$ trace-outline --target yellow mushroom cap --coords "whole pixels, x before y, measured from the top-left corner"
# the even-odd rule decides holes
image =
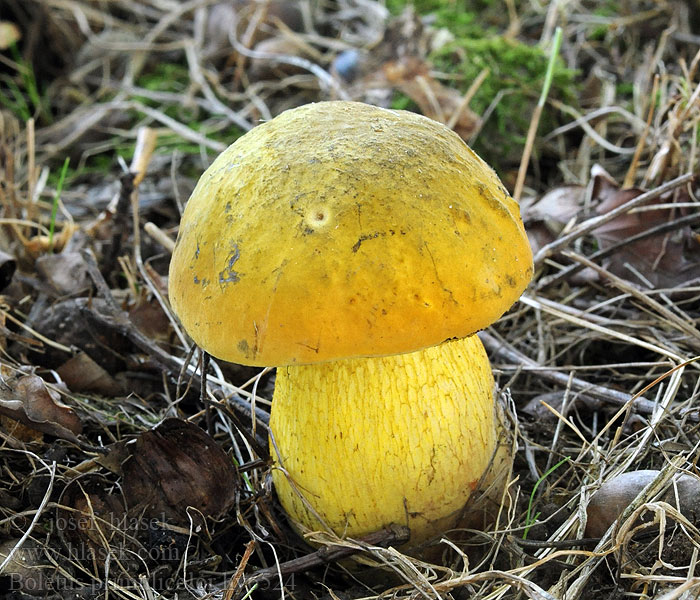
[[[321,102],[290,110],[248,132],[224,151],[203,174],[186,207],[170,267],[169,290],[171,304],[194,341],[216,357],[243,364],[272,366],[404,353],[435,345],[447,339],[467,336],[495,321],[512,305],[532,278],[532,255],[516,204],[493,171],[457,135],[442,124],[409,112],[383,109],[357,102]]]

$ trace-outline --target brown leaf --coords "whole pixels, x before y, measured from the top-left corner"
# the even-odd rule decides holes
[[[25,598],[36,598],[54,591],[52,583],[57,574],[58,567],[54,566],[46,557],[47,550],[43,547],[41,543],[30,538],[22,543],[18,537],[0,542],[0,563],[3,563],[11,556],[0,574],[12,587],[14,595]],[[19,548],[14,548],[20,544]]]
[[[35,375],[25,375],[13,382],[9,382],[8,387],[0,391],[0,414],[10,417],[35,430],[57,437],[77,441],[77,437],[82,431],[82,422],[73,409],[61,402],[59,394],[49,389],[41,378]]]
[[[626,242],[607,259],[604,265],[611,273],[640,284],[630,267],[638,272],[655,287],[674,287],[687,284],[691,280],[700,277],[700,244],[689,226],[681,227],[673,231],[651,235],[637,241],[627,242],[632,237],[669,222],[681,215],[682,211],[670,207],[678,196],[671,192],[651,202],[655,204],[669,204],[669,209],[658,209],[630,212],[620,215],[596,229],[593,233],[601,248],[605,249],[622,242]],[[618,184],[603,170],[599,167],[593,171],[593,200],[598,202],[597,212],[602,215],[642,194],[644,190],[636,188],[620,189]],[[687,200],[684,190],[680,201]]]
[[[564,185],[555,188],[544,194],[540,198],[530,202],[524,201],[521,207],[521,212],[533,252],[537,252],[542,247],[554,241],[559,235],[565,226],[582,210],[586,192],[585,187],[578,185]]]
[[[116,396],[124,393],[124,387],[86,353],[81,351],[56,369],[62,379],[71,390],[77,392],[92,392],[106,396]]]
[[[142,297],[133,306],[128,309],[129,318],[139,331],[152,340],[156,342],[169,342],[172,331],[168,317],[159,302],[155,298],[146,299]]]
[[[196,425],[177,419],[167,419],[157,427],[140,435],[133,444],[127,446],[130,456],[122,466],[124,494],[129,507],[141,506],[146,518],[158,519],[186,526],[190,523],[187,508],[192,507],[205,516],[217,517],[229,510],[234,503],[237,484],[237,474],[231,460],[209,435]]]

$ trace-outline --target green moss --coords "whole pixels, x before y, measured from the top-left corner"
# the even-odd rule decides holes
[[[461,76],[460,90],[465,91],[483,69],[489,69],[489,74],[469,105],[478,115],[483,115],[494,101],[501,97],[474,145],[477,152],[498,169],[505,169],[518,162],[533,110],[542,88],[549,57],[541,48],[498,36],[477,38],[461,38],[442,48],[431,57],[436,69]],[[574,103],[576,95],[575,73],[564,66],[562,59],[557,59],[550,96],[568,103]],[[546,131],[556,125],[557,113],[546,106],[542,116],[540,131]]]
[[[507,170],[518,164],[532,113],[541,91],[549,57],[547,51],[534,44],[504,37],[502,33],[511,22],[503,3],[491,0],[388,0],[387,5],[394,14],[400,13],[407,5],[412,4],[419,15],[431,15],[434,27],[448,29],[456,40],[434,53],[430,58],[436,70],[460,76],[454,85],[464,93],[483,69],[489,69],[489,74],[471,102],[470,107],[476,114],[483,115],[493,102],[497,103],[474,144],[476,151],[498,170]],[[550,97],[575,105],[578,96],[575,72],[568,70],[560,58],[556,63]],[[556,111],[546,105],[538,131],[545,132],[558,125]],[[404,96],[397,93],[392,105],[396,108],[417,108]],[[518,0],[514,3],[518,11]]]
[[[151,69],[141,74],[136,82],[137,86],[151,91],[172,92],[181,92],[185,90],[188,84],[189,78],[189,73],[186,65],[175,63],[160,62],[153,65]]]
[[[416,0],[412,1],[400,0],[387,0],[386,5],[393,14],[399,14],[408,6],[413,6],[416,12],[421,15],[431,15],[434,19],[434,25],[439,28],[443,27],[447,28],[458,37],[475,36],[482,37],[486,30],[492,29],[492,34],[507,27],[509,23],[509,16],[503,2],[499,0]],[[514,3],[518,6],[518,0]]]

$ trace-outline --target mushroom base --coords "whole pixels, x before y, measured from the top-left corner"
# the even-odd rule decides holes
[[[270,423],[275,459],[273,478],[279,500],[299,531],[333,530],[339,536],[359,537],[393,524],[408,526],[411,532],[410,546],[415,546],[458,525],[467,501],[479,484],[494,455],[501,421],[497,418],[494,400],[494,383],[488,358],[478,337],[472,336],[411,353],[393,356],[345,360],[319,364],[278,368]]]

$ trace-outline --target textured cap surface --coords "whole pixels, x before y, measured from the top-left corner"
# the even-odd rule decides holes
[[[203,174],[186,206],[170,268],[169,293],[172,305],[192,339],[211,354],[228,361],[254,365],[279,365],[402,353],[434,345],[450,338],[467,336],[493,322],[511,306],[532,278],[532,256],[516,202],[510,197],[493,171],[451,130],[427,118],[404,111],[392,111],[354,102],[323,102],[292,109],[248,132],[223,152]]]

